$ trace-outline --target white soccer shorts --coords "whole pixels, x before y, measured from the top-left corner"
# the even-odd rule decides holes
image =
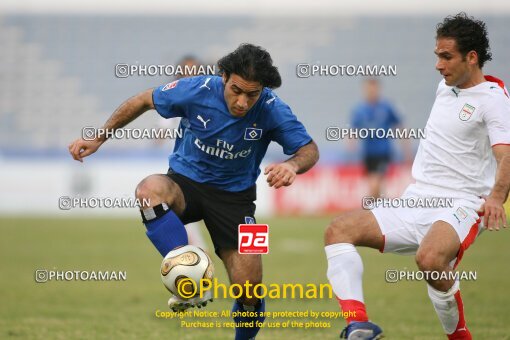
[[[474,242],[476,238],[483,230],[483,224],[477,211],[483,203],[483,198],[475,201],[457,198],[452,200],[454,207],[427,207],[423,208],[409,207],[376,207],[372,211],[378,223],[384,238],[384,243],[383,247],[380,251],[386,253],[395,253],[405,255],[410,255],[415,254],[424,237],[431,227],[434,222],[441,220],[450,223],[458,235],[461,243],[460,251],[453,265],[455,268],[462,257],[465,250]],[[433,197],[430,193],[426,193],[412,184],[406,190],[402,197],[404,199],[412,197],[416,198]]]

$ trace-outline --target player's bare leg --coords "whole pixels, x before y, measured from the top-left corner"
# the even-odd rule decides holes
[[[385,176],[381,173],[373,172],[375,173],[369,173],[367,179],[370,195],[372,197],[377,198],[381,196],[382,188],[384,177]]]
[[[147,235],[151,241],[163,257],[171,250],[184,245],[188,244],[187,234],[184,226],[179,217],[184,212],[185,206],[184,196],[179,186],[167,176],[160,174],[148,176],[139,183],[135,191],[136,198],[144,204],[141,209],[143,222],[147,228]]]
[[[162,203],[166,203],[176,214],[181,215],[185,208],[185,203],[184,196],[179,186],[164,174],[155,174],[147,177],[140,182],[137,187],[135,192],[136,198],[142,202],[149,200],[148,205],[142,206],[142,209],[153,207]]]
[[[432,226],[422,241],[416,255],[416,263],[421,271],[451,272],[453,270],[451,263],[457,256],[461,243],[458,235],[450,224],[443,221],[437,221]],[[449,339],[471,339],[471,334],[467,328],[464,316],[463,305],[460,293],[458,281],[450,280],[431,280],[430,277],[427,279],[429,296],[444,329]]]
[[[251,284],[250,289],[235,301],[232,312],[253,312],[257,315],[249,316],[237,316],[233,318],[235,322],[249,323],[253,321],[255,323],[264,321],[265,317],[259,315],[265,311],[265,303],[264,299],[260,300],[254,296],[253,287],[262,282],[262,259],[260,254],[239,254],[237,249],[229,249],[227,250],[220,250],[220,256],[223,261],[227,271],[231,284],[240,284],[243,288],[247,280]],[[261,328],[255,325],[254,327],[240,327],[236,328],[236,340],[253,339]]]
[[[458,235],[450,224],[443,221],[437,221],[432,226],[421,242],[416,255],[416,262],[420,270],[425,271],[449,272],[453,270],[450,263],[456,257],[460,247],[460,240]],[[454,280],[441,280],[437,281],[431,280],[426,281],[434,288],[441,291],[446,291],[454,285]]]
[[[357,211],[345,212],[334,219],[328,226],[325,232],[325,237],[324,241],[326,246],[338,243],[348,243],[357,246],[361,246],[379,249],[383,247],[384,243],[384,239],[378,224],[372,212],[365,210],[359,210]]]
[[[148,176],[139,183],[136,189],[136,198],[143,203],[149,203],[143,205],[141,210],[144,223],[147,228],[147,236],[158,250],[163,257],[169,252],[177,247],[189,244],[187,234],[184,226],[179,217],[184,212],[185,206],[184,196],[179,186],[167,176],[162,174],[158,174]],[[178,296],[173,296],[169,299],[168,304],[171,309],[175,311],[182,310],[195,306],[200,307],[206,304],[211,299],[210,292],[206,296],[189,299],[184,299]]]
[[[348,325],[341,335],[348,339],[377,339],[382,337],[382,330],[376,325],[369,322],[364,303],[362,288],[363,263],[360,256],[356,250],[355,246],[362,246],[380,249],[384,248],[384,238],[376,219],[370,211],[360,210],[362,211],[347,212],[342,214],[333,220],[327,228],[325,234],[325,249],[328,262],[327,276],[343,311],[350,314],[347,318]]]

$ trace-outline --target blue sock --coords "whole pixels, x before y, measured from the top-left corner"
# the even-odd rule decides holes
[[[242,317],[238,316],[234,317],[235,323],[244,322],[242,323],[249,322],[247,323],[253,322],[253,327],[236,327],[235,334],[235,340],[246,340],[254,338],[257,334],[261,328],[256,326],[257,321],[263,323],[266,318],[259,315],[265,311],[265,300],[261,299],[253,311],[256,312],[257,316],[251,317]],[[233,306],[232,312],[242,312],[246,311],[243,307],[243,305],[236,300]]]
[[[163,215],[156,219],[151,220],[144,223],[147,229],[146,234],[151,241],[163,257],[167,255],[169,251],[177,247],[189,244],[188,243],[188,238],[186,230],[182,222],[173,211],[169,210]]]

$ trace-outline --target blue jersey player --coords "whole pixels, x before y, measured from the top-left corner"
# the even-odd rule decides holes
[[[364,83],[364,92],[365,100],[354,108],[351,119],[351,127],[357,129],[381,129],[387,131],[400,126],[401,120],[392,105],[387,101],[380,97],[380,82],[375,78],[369,78]],[[392,151],[392,140],[388,138],[371,138],[370,137],[362,139],[362,152],[364,165],[366,170],[370,196],[380,198],[384,176],[391,159]]]
[[[149,109],[154,109],[164,118],[181,117],[182,138],[176,141],[174,151],[169,158],[169,168],[167,174],[157,174],[149,176],[140,182],[136,189],[136,197],[142,201],[150,201],[150,205],[142,207],[142,218],[147,230],[147,236],[164,257],[171,249],[188,244],[185,224],[203,219],[211,237],[217,254],[224,263],[231,283],[243,285],[247,280],[254,286],[262,281],[262,264],[260,254],[238,254],[238,225],[255,221],[256,180],[260,172],[259,166],[271,141],[275,141],[283,147],[284,153],[293,156],[284,162],[270,165],[265,169],[268,184],[275,188],[291,185],[297,175],[308,170],[317,162],[319,155],[316,145],[288,106],[271,89],[281,86],[281,78],[268,52],[261,48],[250,44],[242,44],[235,51],[217,61],[221,76],[203,76],[181,79],[157,88],[145,91],[127,100],[112,115],[102,129],[113,130],[123,127]],[[264,300],[255,297],[249,290],[234,302],[233,311],[256,311],[255,317],[235,317],[235,323],[264,320],[259,314],[265,310]],[[105,136],[101,136],[92,141],[80,139],[68,146],[73,158],[80,161],[96,151],[106,140]],[[170,297],[169,306],[174,310],[203,305],[211,295],[185,301],[176,296]],[[254,322],[252,327],[236,327],[236,339],[251,339],[255,337],[259,329]]]

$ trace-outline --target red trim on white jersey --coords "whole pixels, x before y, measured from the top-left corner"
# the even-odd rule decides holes
[[[496,77],[488,75],[485,75],[484,78],[488,81],[497,83],[503,90],[506,96],[510,98],[509,94],[505,86],[504,82],[500,79]]]

